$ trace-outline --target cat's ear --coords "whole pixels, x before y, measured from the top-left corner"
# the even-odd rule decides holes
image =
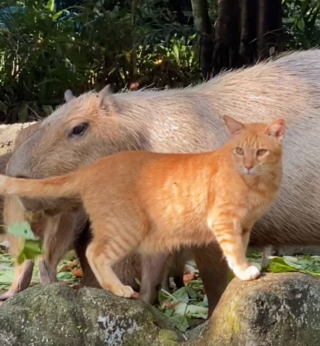
[[[232,138],[235,136],[239,135],[242,131],[245,125],[229,116],[225,115],[223,118],[226,125]]]
[[[284,120],[282,119],[276,119],[276,120],[271,123],[271,124],[267,126],[266,133],[270,136],[275,137],[279,143],[281,143],[286,129],[286,125]]]

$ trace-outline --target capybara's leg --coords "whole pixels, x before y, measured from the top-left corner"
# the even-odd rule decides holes
[[[34,260],[27,260],[21,264],[16,263],[15,268],[15,277],[13,282],[9,290],[1,295],[0,296],[0,301],[3,301],[7,299],[12,297],[19,292],[24,290],[29,287],[29,286],[31,282],[34,264]]]
[[[76,223],[72,213],[64,213],[64,214],[51,217],[47,217],[46,222],[43,226],[44,241],[44,256],[39,262],[39,272],[41,283],[46,284],[57,282],[57,266],[69,250],[73,249],[73,239],[74,241]]]
[[[204,288],[208,298],[209,308],[208,314],[208,318],[211,316],[222,295],[228,284],[228,276],[229,268],[220,248],[218,244],[213,243],[206,246],[200,247],[196,247],[192,248],[192,252],[198,268],[200,276],[203,282]]]
[[[74,247],[77,255],[79,259],[83,274],[83,277],[80,284],[80,287],[84,286],[91,287],[101,288],[101,287],[96,278],[90,266],[86,256],[86,250],[92,239],[92,234],[90,228],[90,223],[88,220],[79,236],[74,240]]]
[[[9,253],[13,256],[15,263],[15,275],[13,283],[9,290],[1,295],[0,299],[4,300],[29,287],[32,277],[34,262],[32,261],[25,261],[24,263],[20,264],[17,263],[17,258],[22,248],[24,243],[24,239],[15,236],[10,233],[7,233],[2,236],[9,242]],[[17,196],[5,196],[4,200],[3,209],[3,215],[4,223],[6,227],[16,223],[25,221],[25,209],[20,201]]]
[[[142,300],[150,304],[154,304],[158,302],[158,292],[160,288],[165,272],[167,260],[167,254],[157,254],[155,255],[141,255],[141,285],[139,297]]]
[[[172,291],[171,290],[170,285],[170,269],[166,266],[163,278],[161,285],[162,289],[163,289],[168,292]]]
[[[162,288],[167,291],[169,292],[171,291],[170,284],[170,280],[169,282],[170,277],[173,277],[174,282],[177,289],[184,287],[184,283],[183,279],[186,261],[187,260],[186,251],[184,248],[174,252],[168,256],[167,263],[164,275],[162,282]]]

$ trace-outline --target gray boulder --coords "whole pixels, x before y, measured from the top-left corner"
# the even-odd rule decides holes
[[[268,274],[255,281],[243,282],[237,279],[233,279],[221,299],[213,315],[212,319],[189,333],[189,337],[192,341],[187,345],[216,346],[320,346],[320,279],[308,275],[297,273],[282,273],[280,274]]]
[[[82,288],[76,291],[62,284],[54,284],[46,286],[39,285],[25,290],[3,304],[0,308],[0,346],[7,346],[121,346],[142,346],[146,345],[163,346],[173,346],[183,339],[181,335],[158,310],[138,300],[130,300],[117,297],[104,290],[91,288]]]

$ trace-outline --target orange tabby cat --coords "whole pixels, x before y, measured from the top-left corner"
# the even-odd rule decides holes
[[[111,266],[135,250],[141,253],[154,253],[167,252],[180,246],[198,245],[217,241],[221,247],[230,267],[236,276],[242,280],[256,279],[260,274],[258,268],[249,264],[246,258],[246,251],[252,226],[268,209],[275,200],[282,179],[282,140],[285,130],[285,122],[279,118],[270,124],[243,124],[225,115],[224,119],[232,137],[230,141],[217,151],[198,154],[164,154],[148,152],[124,152],[100,159],[92,164],[66,175],[42,180],[16,179],[0,175],[0,194],[13,194],[29,197],[77,197],[81,199],[92,223],[93,239],[87,250],[88,260],[101,286],[119,296],[131,297],[134,293],[131,287],[123,285],[113,271]]]

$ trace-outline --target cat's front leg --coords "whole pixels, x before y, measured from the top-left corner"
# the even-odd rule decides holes
[[[257,267],[249,263],[246,257],[246,251],[250,235],[250,228],[243,228],[240,221],[236,218],[231,218],[227,214],[226,217],[218,217],[211,227],[217,241],[221,248],[231,270],[234,272],[235,276],[244,281],[256,279],[260,276],[260,272]]]
[[[110,291],[114,294],[121,297],[129,298],[133,297],[138,293],[135,293],[131,286],[123,285],[117,276],[113,271],[112,266],[123,258],[128,254],[123,252],[121,257],[119,254],[119,247],[117,243],[111,241],[102,246],[94,239],[87,248],[86,252],[86,256],[88,260],[89,264],[101,287]]]

